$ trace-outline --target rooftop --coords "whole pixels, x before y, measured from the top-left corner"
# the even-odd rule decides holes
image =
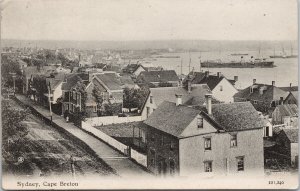
[[[278,109],[279,111],[282,116],[298,116],[298,108],[296,104],[286,104],[282,105],[279,105],[275,108]]]
[[[286,135],[292,144],[293,143],[298,143],[298,137],[299,129],[297,128],[293,129],[284,129],[282,130]]]
[[[156,82],[170,82],[179,81],[179,79],[175,71],[173,70],[164,70],[160,71],[145,71],[141,72],[139,76],[138,75],[138,79],[142,80],[144,82],[149,82],[147,83]]]
[[[238,92],[234,95],[234,97],[239,98],[243,98],[247,100],[262,100],[270,102],[274,100],[280,100],[280,96],[281,97],[285,98],[286,97],[288,93],[277,87],[272,85],[260,84],[256,83]],[[260,93],[260,89],[263,89],[263,93],[261,95]],[[252,94],[250,91],[251,87],[253,89]]]
[[[212,104],[212,115],[208,115],[206,110],[204,106],[191,107],[180,105],[178,106],[174,103],[166,101],[160,104],[158,108],[151,114],[149,118],[144,121],[145,124],[177,137],[179,137],[183,131],[199,113],[210,123],[218,130],[233,131],[245,130],[261,128],[266,125],[264,120],[260,118],[258,113],[255,109],[250,102],[243,102],[224,104]]]
[[[96,77],[110,90],[122,90],[121,85],[122,87],[122,85],[119,79],[118,79],[116,74],[114,73],[104,73],[100,74],[96,74]]]

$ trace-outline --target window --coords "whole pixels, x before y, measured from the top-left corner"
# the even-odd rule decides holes
[[[255,100],[252,102],[255,104],[257,104],[257,101]]]
[[[204,146],[205,150],[211,150],[211,138],[204,138]]]
[[[239,156],[241,157],[236,157],[237,163],[237,171],[244,171],[244,156]]]
[[[220,85],[220,91],[223,91],[223,87],[224,86]]]
[[[198,117],[197,120],[197,127],[199,128],[203,128],[203,118],[202,117]]]
[[[97,112],[97,106],[92,107],[94,108],[94,112]]]
[[[253,89],[254,88],[250,87],[250,93],[253,93]]]
[[[150,96],[150,102],[152,105],[153,101],[153,96]]]
[[[212,172],[212,161],[205,161],[204,164],[204,171],[207,172]]]
[[[236,147],[237,145],[237,136],[238,135],[235,134],[231,135],[230,146],[231,147]]]

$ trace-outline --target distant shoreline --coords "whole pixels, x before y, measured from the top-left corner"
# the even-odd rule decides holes
[[[229,40],[164,40],[155,40],[133,41],[82,41],[60,40],[29,40],[7,39],[1,39],[2,47],[14,47],[18,48],[27,47],[38,47],[50,49],[63,48],[72,48],[86,50],[138,50],[161,49],[166,49],[170,48],[180,50],[203,51],[223,51],[227,50],[234,51],[245,51],[258,50],[260,46],[261,50],[272,50],[274,49],[281,50],[283,46],[285,49],[289,49],[292,45],[294,50],[297,50],[297,40],[273,41],[268,40],[262,41],[247,41],[235,40],[237,41]]]

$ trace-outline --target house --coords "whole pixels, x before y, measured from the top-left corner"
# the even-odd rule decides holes
[[[217,72],[217,75],[210,75],[208,71],[204,72],[192,72],[183,80],[183,84],[185,84],[189,82],[187,81],[191,81],[192,84],[207,84],[215,98],[220,101],[222,102],[229,103],[234,101],[233,97],[238,91],[234,86],[236,82],[237,80],[238,82],[238,78],[236,75],[234,80],[230,80],[221,74],[221,72]]]
[[[272,85],[262,84],[256,83],[256,79],[253,79],[253,84],[250,86],[238,92],[234,95],[234,101],[237,102],[249,101],[254,105],[255,109],[266,114],[271,114],[276,107],[278,105],[282,103],[284,99],[287,95],[287,92],[275,86],[275,81],[272,81]]]
[[[272,121],[274,125],[284,124],[286,126],[298,127],[298,108],[296,104],[281,104],[283,105],[278,105],[275,109],[272,114]]]
[[[150,84],[155,87],[177,87],[179,84],[179,79],[175,71],[173,70],[164,70],[160,71],[145,71],[141,72],[139,76],[137,78],[137,83],[140,84]]]
[[[294,104],[298,105],[298,91],[293,91],[289,92],[289,93],[285,99],[283,103],[286,104]]]
[[[86,92],[86,98],[85,107],[87,114],[88,112],[88,117],[93,117],[97,116],[97,111],[101,108],[98,108],[97,104],[96,99],[93,94],[95,87],[101,92],[99,92],[103,99],[103,103],[122,104],[123,100],[123,90],[115,72],[105,72],[103,73],[85,73],[73,74],[69,76],[63,84],[62,88],[63,92],[63,101],[64,99],[63,114],[67,110],[71,113],[75,112],[75,108],[78,107],[80,111],[82,108],[81,98],[81,94],[76,87],[77,87],[78,83],[82,82],[85,87],[84,91]]]
[[[276,139],[276,141],[277,145],[282,149],[278,149],[281,153],[283,155],[287,156],[288,163],[293,167],[298,168],[298,157],[299,153],[298,146],[298,135],[299,129],[297,128],[293,128],[295,129],[285,129],[281,130]]]
[[[147,118],[151,115],[151,113],[157,109],[159,105],[165,101],[167,101],[175,103],[177,98],[173,95],[176,95],[181,96],[182,104],[185,105],[203,105],[205,102],[205,95],[211,92],[209,88],[206,84],[202,84],[198,85],[195,85],[187,87],[169,87],[151,88],[149,89],[150,91],[141,112],[141,114],[145,120]],[[213,99],[214,103],[218,101],[214,99]]]
[[[30,85],[33,78],[35,76],[41,75],[50,76],[51,73],[55,72],[56,67],[54,66],[44,66],[40,68],[39,68],[35,66],[29,66],[24,68],[23,69],[23,79],[24,77],[23,84],[23,93],[26,94],[30,88]]]
[[[56,104],[58,103],[58,99],[62,97],[62,87],[63,81],[62,79],[52,78],[46,78],[46,83],[48,88],[50,88],[50,94],[48,93],[43,94],[49,99],[49,96],[50,96],[50,100],[51,104]]]
[[[128,65],[122,70],[124,74],[125,73],[130,74],[134,76],[135,77],[139,76],[141,72],[146,71],[145,67],[141,66],[143,65],[137,64],[130,64]]]
[[[147,125],[146,131],[147,153],[147,168],[155,174],[159,175],[163,174],[167,175],[192,176],[210,176],[215,174],[220,175],[228,174],[245,175],[252,173],[257,175],[264,173],[263,142],[263,130],[264,122],[260,118],[254,107],[248,102],[224,104],[211,104],[212,94],[206,95],[206,108],[201,107],[192,107],[181,105],[182,102],[181,97],[177,97],[176,103],[165,101],[143,122]]]

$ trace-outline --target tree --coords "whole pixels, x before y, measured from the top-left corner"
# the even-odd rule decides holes
[[[125,88],[124,90],[123,103],[123,107],[128,108],[130,112],[132,108],[136,108],[141,109],[141,108],[146,100],[147,96],[149,92],[150,91],[146,88],[137,89],[131,88]]]
[[[121,104],[112,104],[109,102],[107,103],[106,103],[102,106],[104,106],[104,112],[103,112],[105,116],[112,116],[117,115],[121,112],[122,106]]]
[[[80,99],[81,107],[81,111],[78,106],[77,108],[76,106],[75,111],[72,118],[71,119],[74,123],[76,126],[80,127],[81,125],[81,121],[85,120],[86,116],[87,118],[86,106],[87,94],[86,90],[86,86],[81,79],[80,81],[78,81],[75,87],[75,90],[80,93],[80,95],[81,101]]]
[[[40,102],[47,101],[44,99],[46,99],[44,94],[47,93],[48,93],[48,89],[46,81],[46,77],[44,76],[37,76],[33,78],[32,83],[33,84],[31,84],[34,89],[35,87],[36,93],[35,95],[38,97],[38,101]]]

